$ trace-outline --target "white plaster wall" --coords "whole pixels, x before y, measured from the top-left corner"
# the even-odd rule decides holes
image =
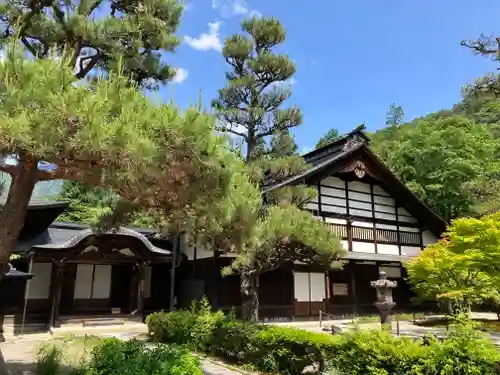
[[[353,245],[352,251],[355,252],[371,253],[375,253],[375,247],[374,243],[352,241],[352,247]]]
[[[320,186],[320,194],[322,194],[332,196],[339,198],[344,198],[345,200],[346,195],[345,191],[344,186],[335,189],[335,188],[328,187],[324,186]]]
[[[396,216],[394,212],[394,214],[384,213],[375,212],[375,218],[390,220],[396,220]]]
[[[337,177],[329,176],[321,181],[321,185],[330,186],[341,188],[345,188],[345,182],[340,179]]]
[[[438,240],[438,238],[431,233],[431,232],[427,230],[422,232],[422,238],[424,247],[428,245],[436,243]]]
[[[340,240],[340,242],[343,247],[347,252],[348,249],[348,241],[346,240]]]
[[[372,216],[372,211],[366,211],[353,208],[350,207],[349,211],[350,215],[366,217],[371,218]]]
[[[110,297],[111,277],[111,265],[95,265],[94,280],[91,298],[96,299],[107,299]]]
[[[346,214],[347,212],[346,208],[342,207],[330,206],[322,205],[321,210],[327,212],[343,214]]]
[[[373,228],[374,226],[375,225],[371,222],[357,221],[353,221],[352,224],[352,226],[368,228]]]
[[[384,197],[377,195],[375,195],[374,198],[374,202],[377,203],[382,204],[389,205],[393,207],[395,206],[395,201],[393,198],[387,197],[384,196]],[[375,190],[375,185],[374,188],[374,193],[378,193]],[[394,210],[395,212],[395,209]]]
[[[396,225],[382,224],[376,223],[375,225],[377,229],[382,229],[393,230],[397,230],[398,227]]]
[[[346,219],[342,219],[336,218],[325,217],[325,222],[328,223],[340,224],[345,225],[347,224],[347,220]]]
[[[334,198],[325,196],[321,196],[321,204],[336,205],[345,207],[346,205],[346,200],[341,198]]]
[[[408,246],[401,246],[401,254],[407,256],[417,256],[420,254],[421,250],[421,248],[420,247]]]
[[[305,302],[309,301],[309,274],[301,272],[294,272],[294,295],[295,299],[299,302]]]
[[[397,245],[385,244],[378,243],[377,245],[377,249],[378,253],[382,254],[399,255],[399,248]]]
[[[349,181],[348,184],[348,189],[356,190],[359,191],[369,193],[371,192],[370,185],[359,181]]]
[[[349,198],[359,200],[370,203],[370,207],[372,202],[370,193],[362,193],[351,191],[349,191]]]
[[[311,210],[313,210],[318,211],[319,207],[317,203],[313,203],[309,202],[304,205],[304,208]]]
[[[310,273],[310,278],[311,298],[311,302],[319,302],[323,301],[326,297],[325,284],[325,274],[323,273]]]
[[[389,194],[382,188],[378,185],[374,185],[373,188],[374,193],[377,194],[382,195],[388,197],[390,197],[390,194]]]
[[[421,231],[420,230],[419,228],[411,227],[407,227],[401,226],[399,227],[400,231],[404,231],[417,233]]]
[[[28,283],[29,283],[28,299],[45,299],[49,298],[49,293],[50,285],[52,270],[52,263],[33,263],[32,269],[33,277]]]
[[[369,216],[372,216],[372,212],[371,214],[372,208],[372,204],[368,202],[360,202],[349,199],[349,208],[351,213],[353,209],[356,209],[369,210]]]
[[[74,299],[89,299],[91,295],[93,269],[93,265],[83,264],[77,264],[77,270],[75,286],[74,295]]]

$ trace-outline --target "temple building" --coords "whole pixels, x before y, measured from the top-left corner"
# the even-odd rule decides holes
[[[409,310],[413,307],[410,300],[412,293],[405,279],[406,275],[403,263],[417,255],[428,245],[436,242],[446,227],[446,223],[415,195],[394,174],[374,153],[369,146],[370,140],[363,131],[364,127],[359,127],[328,145],[303,155],[310,166],[308,170],[281,183],[265,187],[265,192],[296,184],[305,184],[317,189],[319,196],[304,207],[329,226],[339,237],[347,252],[341,269],[324,272],[323,268],[300,264],[291,264],[260,276],[259,287],[260,318],[289,318],[301,316],[317,316],[320,310],[336,315],[350,315],[375,313],[375,290],[370,287],[370,281],[377,280],[380,270],[385,271],[389,278],[398,282],[394,295],[397,310]],[[193,293],[206,294],[220,307],[228,309],[240,306],[239,276],[220,278],[218,270],[230,263],[230,256],[213,257],[213,253],[185,245],[183,251],[188,260],[185,264],[187,286],[183,289],[190,292],[189,297],[197,297]]]
[[[403,262],[419,254],[426,245],[436,242],[447,224],[405,186],[370,149],[368,138],[359,127],[328,145],[303,155],[311,167],[302,173],[278,184],[266,186],[263,194],[288,185],[306,184],[319,190],[317,198],[303,207],[325,222],[339,237],[346,250],[342,268],[326,272],[320,267],[301,264],[289,264],[259,277],[260,316],[264,318],[285,319],[318,315],[320,310],[337,315],[374,313],[375,290],[370,287],[370,281],[377,279],[380,270],[384,270],[390,279],[399,281],[394,293],[397,310],[411,310],[411,292],[405,278]],[[231,262],[231,254],[218,254],[188,243],[181,234],[175,240],[158,239],[153,230],[124,228],[99,234],[82,225],[57,222],[57,218],[68,206],[68,202],[35,201],[30,203],[27,216],[15,250],[22,258],[14,263],[17,269],[34,275],[26,287],[24,311],[8,311],[16,317],[24,316],[27,321],[37,321],[55,327],[76,317],[114,315],[141,319],[149,312],[170,309],[174,303],[178,307],[187,307],[193,299],[199,299],[205,294],[217,308],[238,310],[241,303],[239,276],[221,277],[220,270]]]

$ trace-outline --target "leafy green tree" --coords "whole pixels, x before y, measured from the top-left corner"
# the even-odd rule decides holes
[[[436,301],[446,301],[451,306],[462,309],[469,309],[471,304],[479,304],[487,302],[493,302],[497,305],[500,301],[500,269],[497,263],[500,259],[500,214],[486,215],[481,218],[461,218],[453,221],[444,237],[437,243],[429,246],[418,256],[406,264],[409,279],[416,294],[422,299]]]
[[[79,181],[68,180],[63,182],[60,192],[56,199],[70,202],[68,209],[58,217],[58,220],[88,225],[95,228],[99,228],[103,223],[104,218],[111,215],[115,215],[120,203],[122,202],[120,196],[107,189],[93,187],[85,185]],[[119,223],[135,227],[144,227],[149,228],[153,227],[157,224],[155,218],[150,215],[149,216],[143,207],[142,210],[133,210]]]
[[[145,147],[140,136],[132,142],[121,126],[110,127],[106,122],[127,121],[121,108],[127,100],[131,101],[131,108],[145,101],[136,97],[132,91],[117,92],[124,84],[122,78],[108,85],[99,77],[120,74],[127,77],[127,83],[135,90],[139,87],[153,88],[173,77],[175,71],[160,60],[161,52],[173,51],[179,41],[173,34],[178,26],[183,8],[178,2],[170,0],[157,0],[133,3],[92,0],[57,2],[9,1],[0,4],[0,14],[3,30],[0,43],[5,47],[3,53],[15,54],[15,42],[23,46],[23,57],[15,56],[1,66],[2,94],[0,109],[3,120],[0,130],[0,153],[3,157],[0,169],[12,177],[7,200],[0,215],[0,277],[23,223],[27,206],[36,183],[55,178],[69,178],[104,185],[99,172],[114,163],[106,157],[121,157],[118,146],[123,143],[123,157],[139,158],[140,154],[126,155],[133,142],[137,143],[138,151]],[[98,88],[92,95],[72,88],[75,83],[84,80],[94,80]],[[39,161],[57,161],[57,171],[50,174],[38,169]],[[18,160],[15,166],[6,164],[4,158],[11,154]],[[143,123],[157,116],[156,110],[143,118]],[[116,97],[109,100],[109,105],[97,102],[108,100],[107,91]],[[75,108],[79,99],[89,107]],[[37,65],[22,59],[42,61]],[[102,148],[103,144],[110,147],[108,153]],[[109,138],[113,133],[116,138],[114,142]],[[119,104],[115,99],[122,95]],[[90,113],[96,118],[89,120]],[[14,63],[20,64],[16,71]],[[136,134],[132,128],[129,135]],[[119,114],[112,116],[113,110]]]
[[[332,128],[322,137],[321,137],[316,145],[315,149],[323,147],[331,143],[340,136],[339,132],[336,128]]]
[[[398,126],[402,124],[404,117],[404,113],[403,108],[399,105],[394,104],[396,103],[392,103],[390,106],[386,116],[386,125],[389,126]]]
[[[498,170],[497,144],[486,126],[476,124],[465,118],[456,116],[442,119],[421,119],[406,127],[399,134],[399,138],[393,143],[381,143],[373,145],[376,151],[385,147],[384,159],[395,173],[415,192],[419,195],[438,213],[447,220],[472,212],[477,200],[474,191],[479,185],[478,181],[484,181],[486,176],[495,176]]]
[[[221,125],[217,130],[228,133],[241,139],[246,149],[244,159],[254,181],[261,187],[280,181],[306,168],[304,161],[296,154],[296,147],[288,130],[301,124],[302,116],[298,107],[281,108],[292,93],[290,87],[283,84],[295,74],[295,67],[288,57],[275,53],[275,47],[284,42],[286,34],[279,21],[272,18],[253,18],[242,22],[243,35],[238,34],[226,39],[222,54],[232,69],[226,75],[228,81],[226,87],[219,90],[218,97],[212,104],[216,111]],[[296,205],[303,203],[313,196],[312,189],[301,186],[266,194],[265,202],[260,201],[253,217],[254,225],[248,227],[247,236],[237,250],[235,262],[224,273],[238,272],[241,276],[243,300],[242,313],[246,319],[258,319],[258,293],[257,282],[259,274],[276,268],[285,262],[307,258],[313,261],[324,261],[328,267],[341,251],[340,242],[325,225],[306,212],[300,210]],[[316,254],[325,254],[324,258]]]

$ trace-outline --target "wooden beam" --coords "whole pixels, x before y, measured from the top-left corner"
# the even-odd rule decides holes
[[[399,221],[399,217],[398,210],[399,206],[396,202],[395,207],[396,222],[397,230],[397,236],[398,250],[400,256],[401,254],[401,245],[400,230]]]
[[[348,181],[344,179],[345,185],[346,204],[346,208],[347,228],[347,235],[348,247],[348,251],[352,251],[353,250],[352,231],[352,223],[350,218],[349,197]]]
[[[375,211],[374,192],[373,183],[370,183],[370,194],[372,209],[372,217],[375,221]],[[375,253],[378,253],[377,238],[377,232],[375,224],[375,222],[374,220],[373,222],[373,238],[375,250]]]

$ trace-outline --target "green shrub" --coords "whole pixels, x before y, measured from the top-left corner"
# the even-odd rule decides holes
[[[422,346],[421,343],[408,338],[393,338],[390,333],[385,331],[359,331],[354,333],[341,335],[335,353],[331,353],[333,361],[340,372],[344,371],[351,375],[364,375],[368,374],[379,375],[393,375],[420,374],[414,371],[414,366],[418,363],[419,359],[425,357],[425,352],[429,350],[429,346]]]
[[[91,358],[88,364],[86,375],[203,375],[201,368],[197,359],[186,351],[177,347],[173,347],[164,345],[159,345],[152,348],[146,348],[144,343],[140,341],[132,340],[125,342],[115,339],[105,339],[93,349]]]
[[[209,344],[209,351],[212,355],[230,360],[239,363],[246,363],[251,364],[256,362],[260,354],[260,344],[257,340],[257,337],[263,327],[252,323],[237,321],[228,319],[213,333],[212,338]]]
[[[202,302],[198,311],[191,310],[167,313],[158,313],[150,315],[147,320],[150,335],[155,341],[185,345],[192,349],[204,352],[241,364],[250,364],[262,371],[275,372],[282,374],[301,374],[305,368],[309,366],[318,370],[323,370],[328,353],[332,351],[335,340],[332,336],[290,328],[267,326],[251,323],[237,321],[225,316],[220,312],[211,312],[207,302]]]
[[[58,373],[61,366],[62,356],[63,352],[62,348],[55,345],[44,345],[38,350],[36,358],[36,375],[54,375]]]
[[[436,342],[429,352],[421,371],[425,375],[429,374],[450,375],[460,374],[475,375],[494,375],[498,373],[494,366],[500,361],[500,354],[498,349],[490,339],[483,337],[481,333],[473,330],[471,326],[466,325],[454,329],[443,342]]]
[[[323,371],[325,367],[325,363],[328,357],[334,352],[338,341],[337,337],[320,333],[316,333],[298,329],[286,327],[269,326],[261,330],[255,338],[260,347],[260,362],[258,367],[264,371],[277,372],[285,374],[301,374],[307,368],[313,369],[317,371]]]

